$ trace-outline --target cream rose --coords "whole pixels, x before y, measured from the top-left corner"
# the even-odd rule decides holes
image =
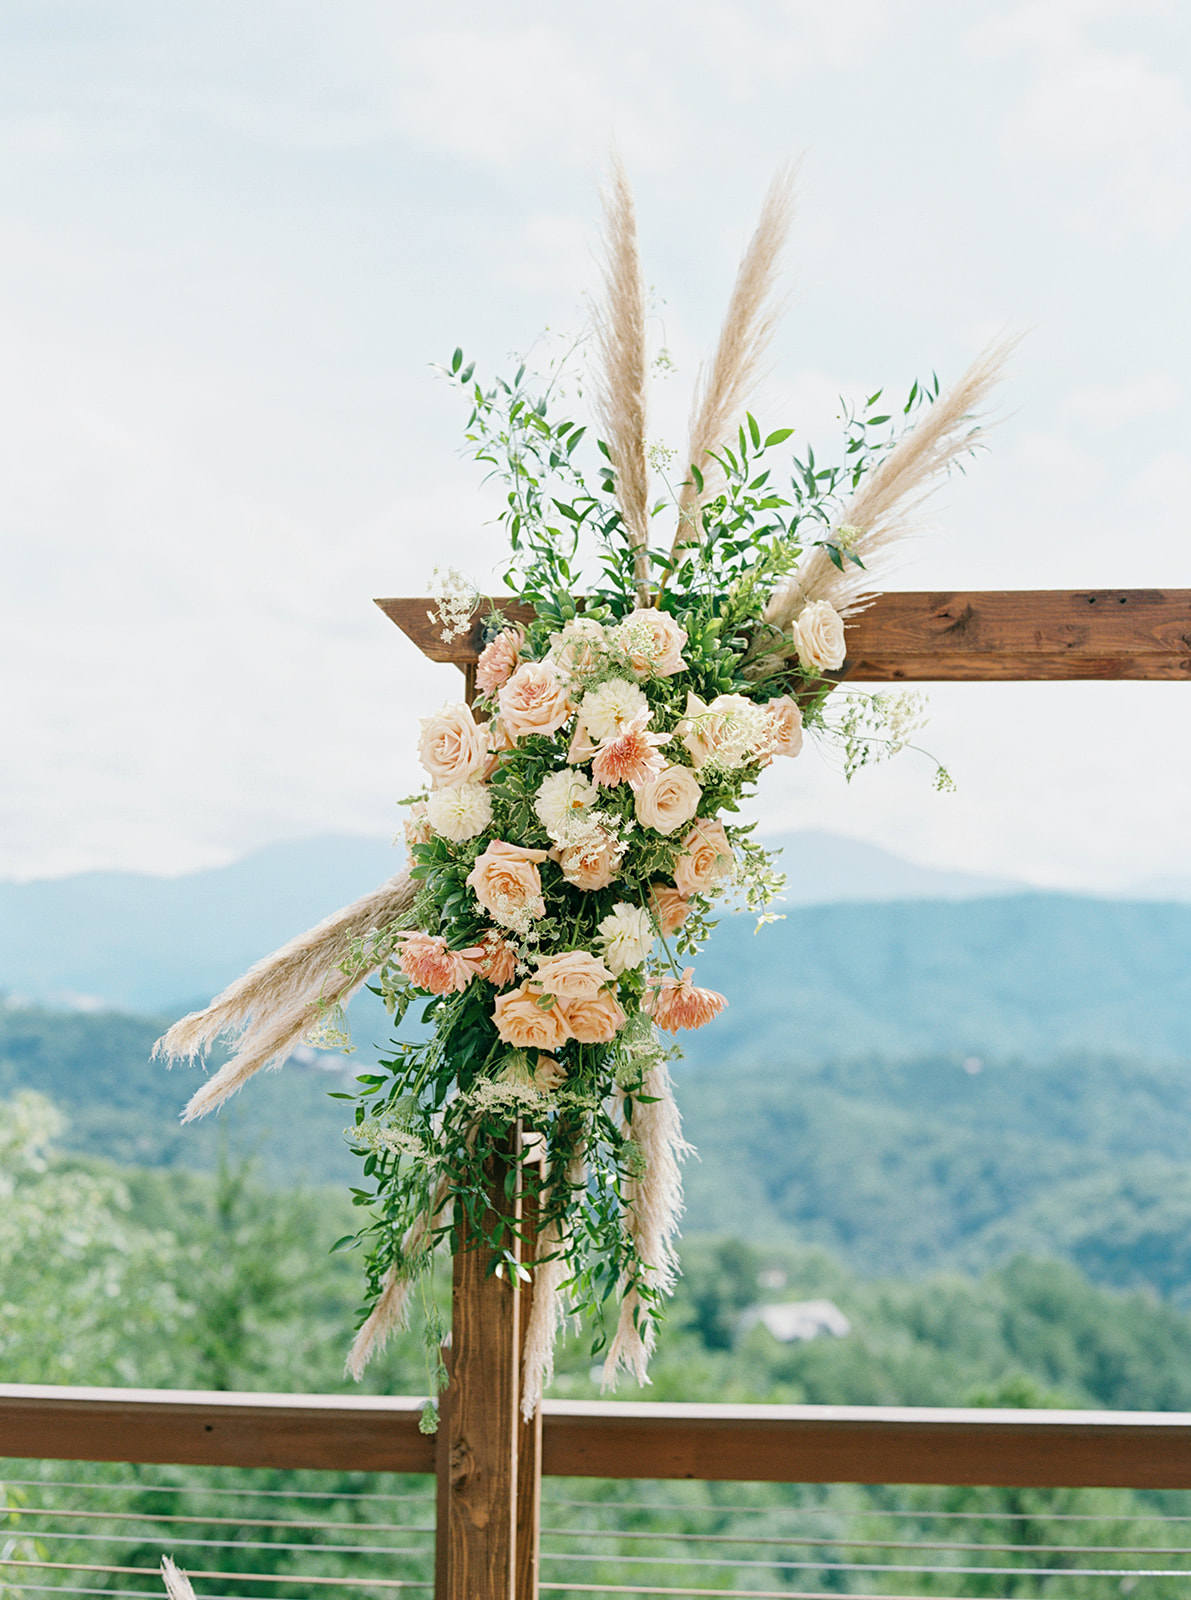
[[[668,765],[655,780],[645,782],[636,792],[634,802],[637,819],[644,825],[668,836],[696,815],[702,795],[701,784],[690,769],[680,765]]]
[[[735,861],[723,825],[717,821],[702,820],[698,823],[682,841],[683,851],[676,859],[674,870],[675,883],[679,892],[686,897],[707,892],[734,869]]]
[[[502,841],[493,841],[476,861],[472,871],[465,880],[475,893],[480,905],[501,925],[525,931],[533,919],[544,915],[545,909],[537,864],[546,859],[546,851],[522,849]]]
[[[604,989],[589,997],[559,999],[557,1003],[571,1035],[581,1043],[607,1043],[616,1037],[626,1020],[625,1013],[611,991]]]
[[[789,695],[769,701],[765,708],[768,719],[766,747],[771,754],[795,757],[800,753],[803,742],[803,727],[801,711],[797,703]]]
[[[843,620],[827,600],[817,600],[804,607],[792,629],[793,640],[800,663],[808,672],[837,671],[843,666],[846,656]]]
[[[497,997],[494,1006],[494,1021],[500,1040],[517,1048],[550,1051],[556,1049],[571,1036],[559,1005],[526,980],[516,989]]]
[[[551,665],[543,662],[525,662],[517,669],[498,692],[498,702],[502,721],[507,732],[516,741],[533,734],[549,735],[561,727],[574,710],[566,685],[562,683]]]
[[[482,774],[488,758],[487,742],[484,730],[476,724],[469,707],[462,703],[447,704],[434,716],[421,720],[421,733],[419,743],[419,760],[431,776],[436,787],[451,787],[477,780]]]
[[[614,638],[628,656],[633,672],[642,678],[672,676],[686,667],[681,651],[687,640],[687,634],[668,613],[654,608],[633,610],[616,628]]]
[[[567,1081],[567,1073],[565,1068],[554,1056],[539,1053],[532,1073],[534,1086],[542,1093],[552,1093],[561,1088]]]
[[[539,960],[533,982],[543,990],[559,998],[588,999],[597,994],[602,987],[612,982],[613,974],[597,957],[586,951],[571,951]]]

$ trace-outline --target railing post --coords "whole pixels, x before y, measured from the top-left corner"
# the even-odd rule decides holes
[[[541,1415],[526,1424],[520,1414],[520,1363],[531,1288],[491,1272],[494,1252],[484,1247],[464,1249],[457,1246],[453,1266],[451,1377],[440,1415],[438,1534],[436,1546],[436,1600],[537,1600]],[[496,1157],[491,1164],[488,1189],[494,1201],[505,1207],[505,1182],[511,1158]],[[524,1217],[517,1252],[519,1260],[532,1259],[532,1231],[526,1232]]]

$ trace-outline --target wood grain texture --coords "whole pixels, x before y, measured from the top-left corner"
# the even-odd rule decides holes
[[[513,1600],[519,1429],[518,1359],[520,1348],[519,1287],[490,1271],[495,1253],[481,1246],[455,1250],[453,1266],[452,1330],[452,1379],[448,1408],[448,1518],[445,1592],[437,1600]],[[506,1163],[497,1159],[489,1174],[490,1186],[503,1205]]]
[[[171,1464],[381,1471],[422,1473],[434,1470],[434,1441],[417,1430],[421,1400],[408,1397],[278,1395],[0,1385],[0,1456]]]
[[[543,1466],[547,1475],[794,1482],[870,1482],[1183,1489],[1191,1487],[1191,1414],[971,1409],[669,1405],[652,1403],[546,1401],[543,1407]],[[436,1440],[417,1433],[419,1398],[262,1395],[0,1385],[0,1458],[132,1461],[220,1466],[267,1466],[432,1473]]]
[[[526,1338],[533,1301],[533,1280],[519,1285],[517,1370],[518,1396],[516,1446],[517,1452],[517,1488],[515,1518],[515,1556],[514,1589],[515,1600],[536,1600],[539,1594],[542,1436],[542,1413],[540,1404],[529,1422],[521,1416],[521,1386]],[[534,1260],[538,1227],[539,1207],[537,1197],[523,1192],[519,1203],[521,1234],[517,1258],[528,1265]]]
[[[1164,679],[1191,679],[1191,590],[1086,590],[1050,591],[888,592],[846,625],[848,660],[836,679],[860,682]],[[429,658],[466,667],[476,660],[488,601],[480,605],[470,636],[444,644],[426,614],[432,602],[425,599],[379,599],[375,602]],[[511,620],[526,620],[528,609],[493,599]]]
[[[891,1408],[767,1407],[546,1403],[542,1468],[547,1475],[761,1481],[963,1484],[1037,1486],[1191,1487],[1191,1415]]]

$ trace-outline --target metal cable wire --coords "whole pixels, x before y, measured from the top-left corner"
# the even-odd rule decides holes
[[[827,1514],[835,1516],[873,1516],[913,1520],[936,1519],[990,1521],[1036,1521],[1043,1516],[1048,1521],[1099,1522],[1106,1520],[1104,1513],[1074,1513],[983,1511],[936,1511],[928,1509],[893,1509],[866,1507],[837,1507],[827,1503],[799,1506],[735,1506],[719,1501],[700,1504],[689,1503],[600,1500],[570,1500],[551,1496],[548,1502],[544,1498],[542,1510],[575,1508],[648,1510],[689,1515],[693,1513],[729,1513],[733,1515],[772,1515],[779,1510],[784,1515],[809,1516]],[[1191,1523],[1191,1515],[1169,1515],[1162,1513],[1147,1513],[1143,1515],[1130,1514],[1125,1520],[1147,1523]]]
[[[225,1572],[187,1569],[189,1578],[221,1580],[230,1578],[245,1582],[273,1584],[289,1584],[298,1583],[322,1586],[337,1585],[344,1588],[382,1588],[390,1590],[433,1590],[433,1583],[429,1581],[397,1579],[326,1577],[292,1573],[267,1575],[230,1571]],[[14,1567],[149,1577],[160,1583],[160,1573],[154,1568],[60,1562],[10,1557],[3,1564]]]
[[[143,1512],[112,1512],[100,1510],[72,1510],[26,1506],[8,1508],[7,1514],[15,1516],[38,1516],[75,1519],[100,1519],[115,1522],[135,1522],[177,1524],[200,1524],[206,1526],[267,1527],[315,1530],[357,1529],[371,1533],[435,1533],[434,1525],[407,1525],[360,1523],[345,1521],[300,1521],[289,1519],[260,1519]]]
[[[326,1490],[281,1490],[246,1487],[242,1488],[229,1488],[201,1485],[125,1483],[92,1481],[84,1483],[52,1479],[16,1479],[0,1476],[0,1485],[15,1487],[84,1489],[133,1493],[201,1493],[205,1495],[297,1499],[324,1499],[365,1501],[414,1500],[433,1505],[434,1491],[406,1494]]]

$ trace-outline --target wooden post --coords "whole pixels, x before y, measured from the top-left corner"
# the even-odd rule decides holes
[[[442,1399],[437,1467],[436,1600],[537,1600],[540,1511],[541,1407],[528,1424],[521,1416],[521,1360],[533,1285],[492,1272],[494,1251],[468,1247],[457,1237],[453,1269],[450,1383]],[[532,1201],[519,1193],[515,1202],[520,1236],[514,1245],[517,1262],[532,1262],[537,1219]],[[507,1209],[506,1180],[520,1145],[520,1128],[513,1130],[511,1155],[493,1158],[488,1191],[494,1206]],[[475,658],[464,665],[466,699],[470,705],[475,695]]]

